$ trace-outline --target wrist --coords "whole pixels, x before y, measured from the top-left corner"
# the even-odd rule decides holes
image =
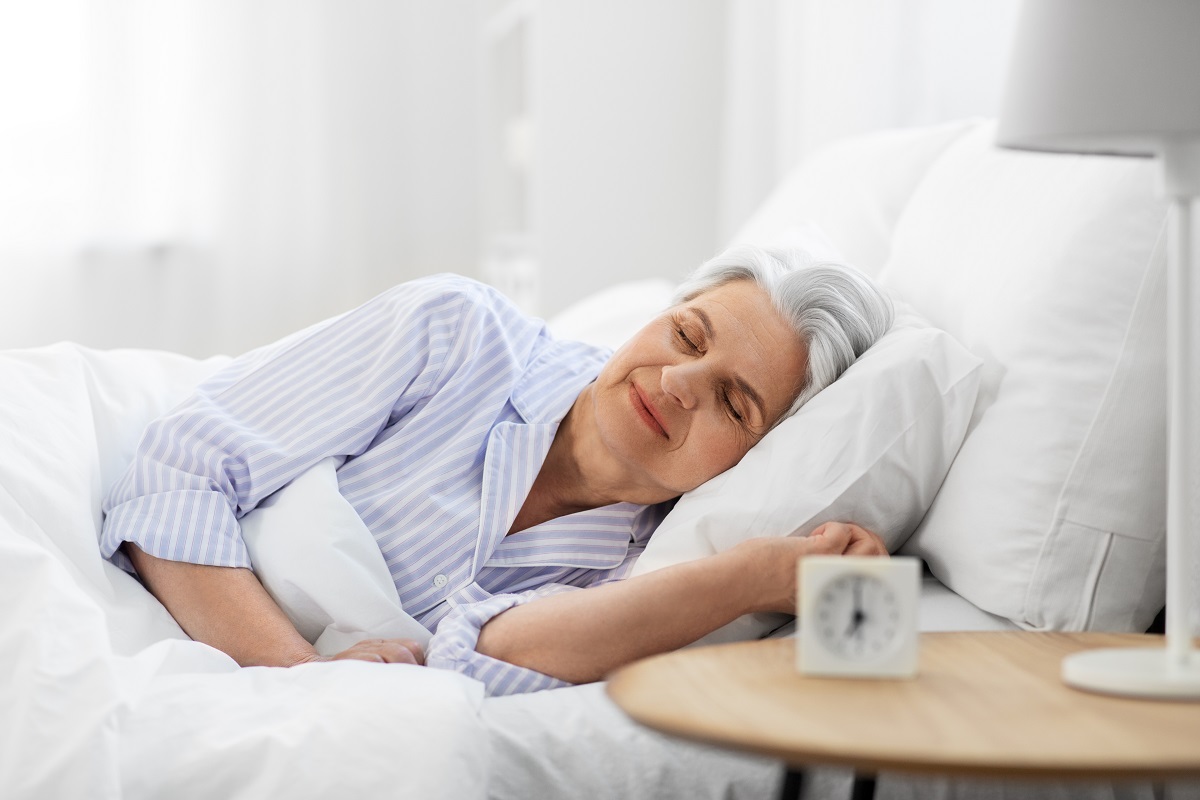
[[[748,539],[720,555],[728,557],[729,568],[735,576],[739,592],[738,597],[743,609],[742,614],[759,613],[795,613],[795,584],[796,556],[787,537]]]
[[[315,649],[310,646],[306,648],[298,650],[281,659],[278,665],[286,668],[308,663],[314,663],[325,662],[333,660],[331,657],[321,655]]]
[[[715,555],[709,559],[720,574],[720,585],[715,589],[732,604],[737,617],[771,610],[774,593],[770,591],[770,581],[766,580],[767,575],[763,569],[763,561],[754,550],[740,545]]]

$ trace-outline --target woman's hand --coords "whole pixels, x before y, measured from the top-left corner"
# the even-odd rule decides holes
[[[728,552],[748,561],[746,576],[760,587],[760,599],[756,606],[755,611],[770,611],[794,614],[797,607],[797,564],[800,559],[809,555],[887,556],[888,552],[881,538],[872,532],[853,524],[837,522],[827,522],[805,537],[770,537],[749,539],[740,543]]]
[[[359,660],[378,663],[402,663],[418,665],[425,665],[425,655],[420,643],[410,639],[368,639],[359,642],[343,651],[331,656],[314,655],[303,659],[300,663],[324,662],[340,660]]]
[[[813,531],[808,537],[804,537],[802,541],[808,541],[814,549],[811,554],[862,556],[889,556],[884,540],[873,532],[854,524],[838,522],[827,522]]]

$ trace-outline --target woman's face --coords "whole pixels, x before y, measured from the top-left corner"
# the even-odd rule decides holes
[[[642,487],[663,490],[663,499],[686,492],[736,464],[788,408],[800,389],[806,368],[807,350],[763,290],[752,281],[740,280],[718,287],[663,313],[622,346],[605,366],[594,385],[595,420],[604,446]]]

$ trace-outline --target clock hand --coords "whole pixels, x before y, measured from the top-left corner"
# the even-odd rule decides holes
[[[856,636],[866,618],[863,608],[862,593],[862,578],[855,578],[853,585],[853,591],[854,607],[852,620],[846,632],[846,636]]]

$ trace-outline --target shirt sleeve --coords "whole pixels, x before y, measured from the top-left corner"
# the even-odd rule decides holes
[[[456,671],[483,682],[487,696],[517,694],[570,686],[570,683],[533,670],[508,663],[477,652],[475,648],[482,628],[489,620],[502,612],[541,597],[566,591],[578,591],[579,587],[556,584],[547,584],[537,588],[514,594],[497,594],[485,600],[456,608],[439,625],[427,648],[426,666]]]
[[[365,451],[385,427],[405,414],[435,389],[443,368],[465,346],[455,340],[469,307],[465,288],[448,276],[402,284],[354,310],[240,357],[200,386],[188,400],[147,427],[126,472],[112,488],[103,503],[102,554],[129,570],[130,564],[117,549],[128,540],[158,558],[218,566],[251,567],[238,519],[325,456],[353,457]]]
[[[498,594],[480,602],[458,606],[442,620],[427,647],[426,666],[456,671],[483,682],[487,696],[517,694],[566,687],[573,684],[537,671],[508,663],[477,652],[476,647],[481,630],[488,621],[504,611],[539,598],[568,591],[578,591],[589,587],[559,584],[546,584],[537,588],[518,593]],[[588,586],[598,586],[627,578],[644,548],[644,544],[632,544],[621,564],[609,570],[597,570]]]

